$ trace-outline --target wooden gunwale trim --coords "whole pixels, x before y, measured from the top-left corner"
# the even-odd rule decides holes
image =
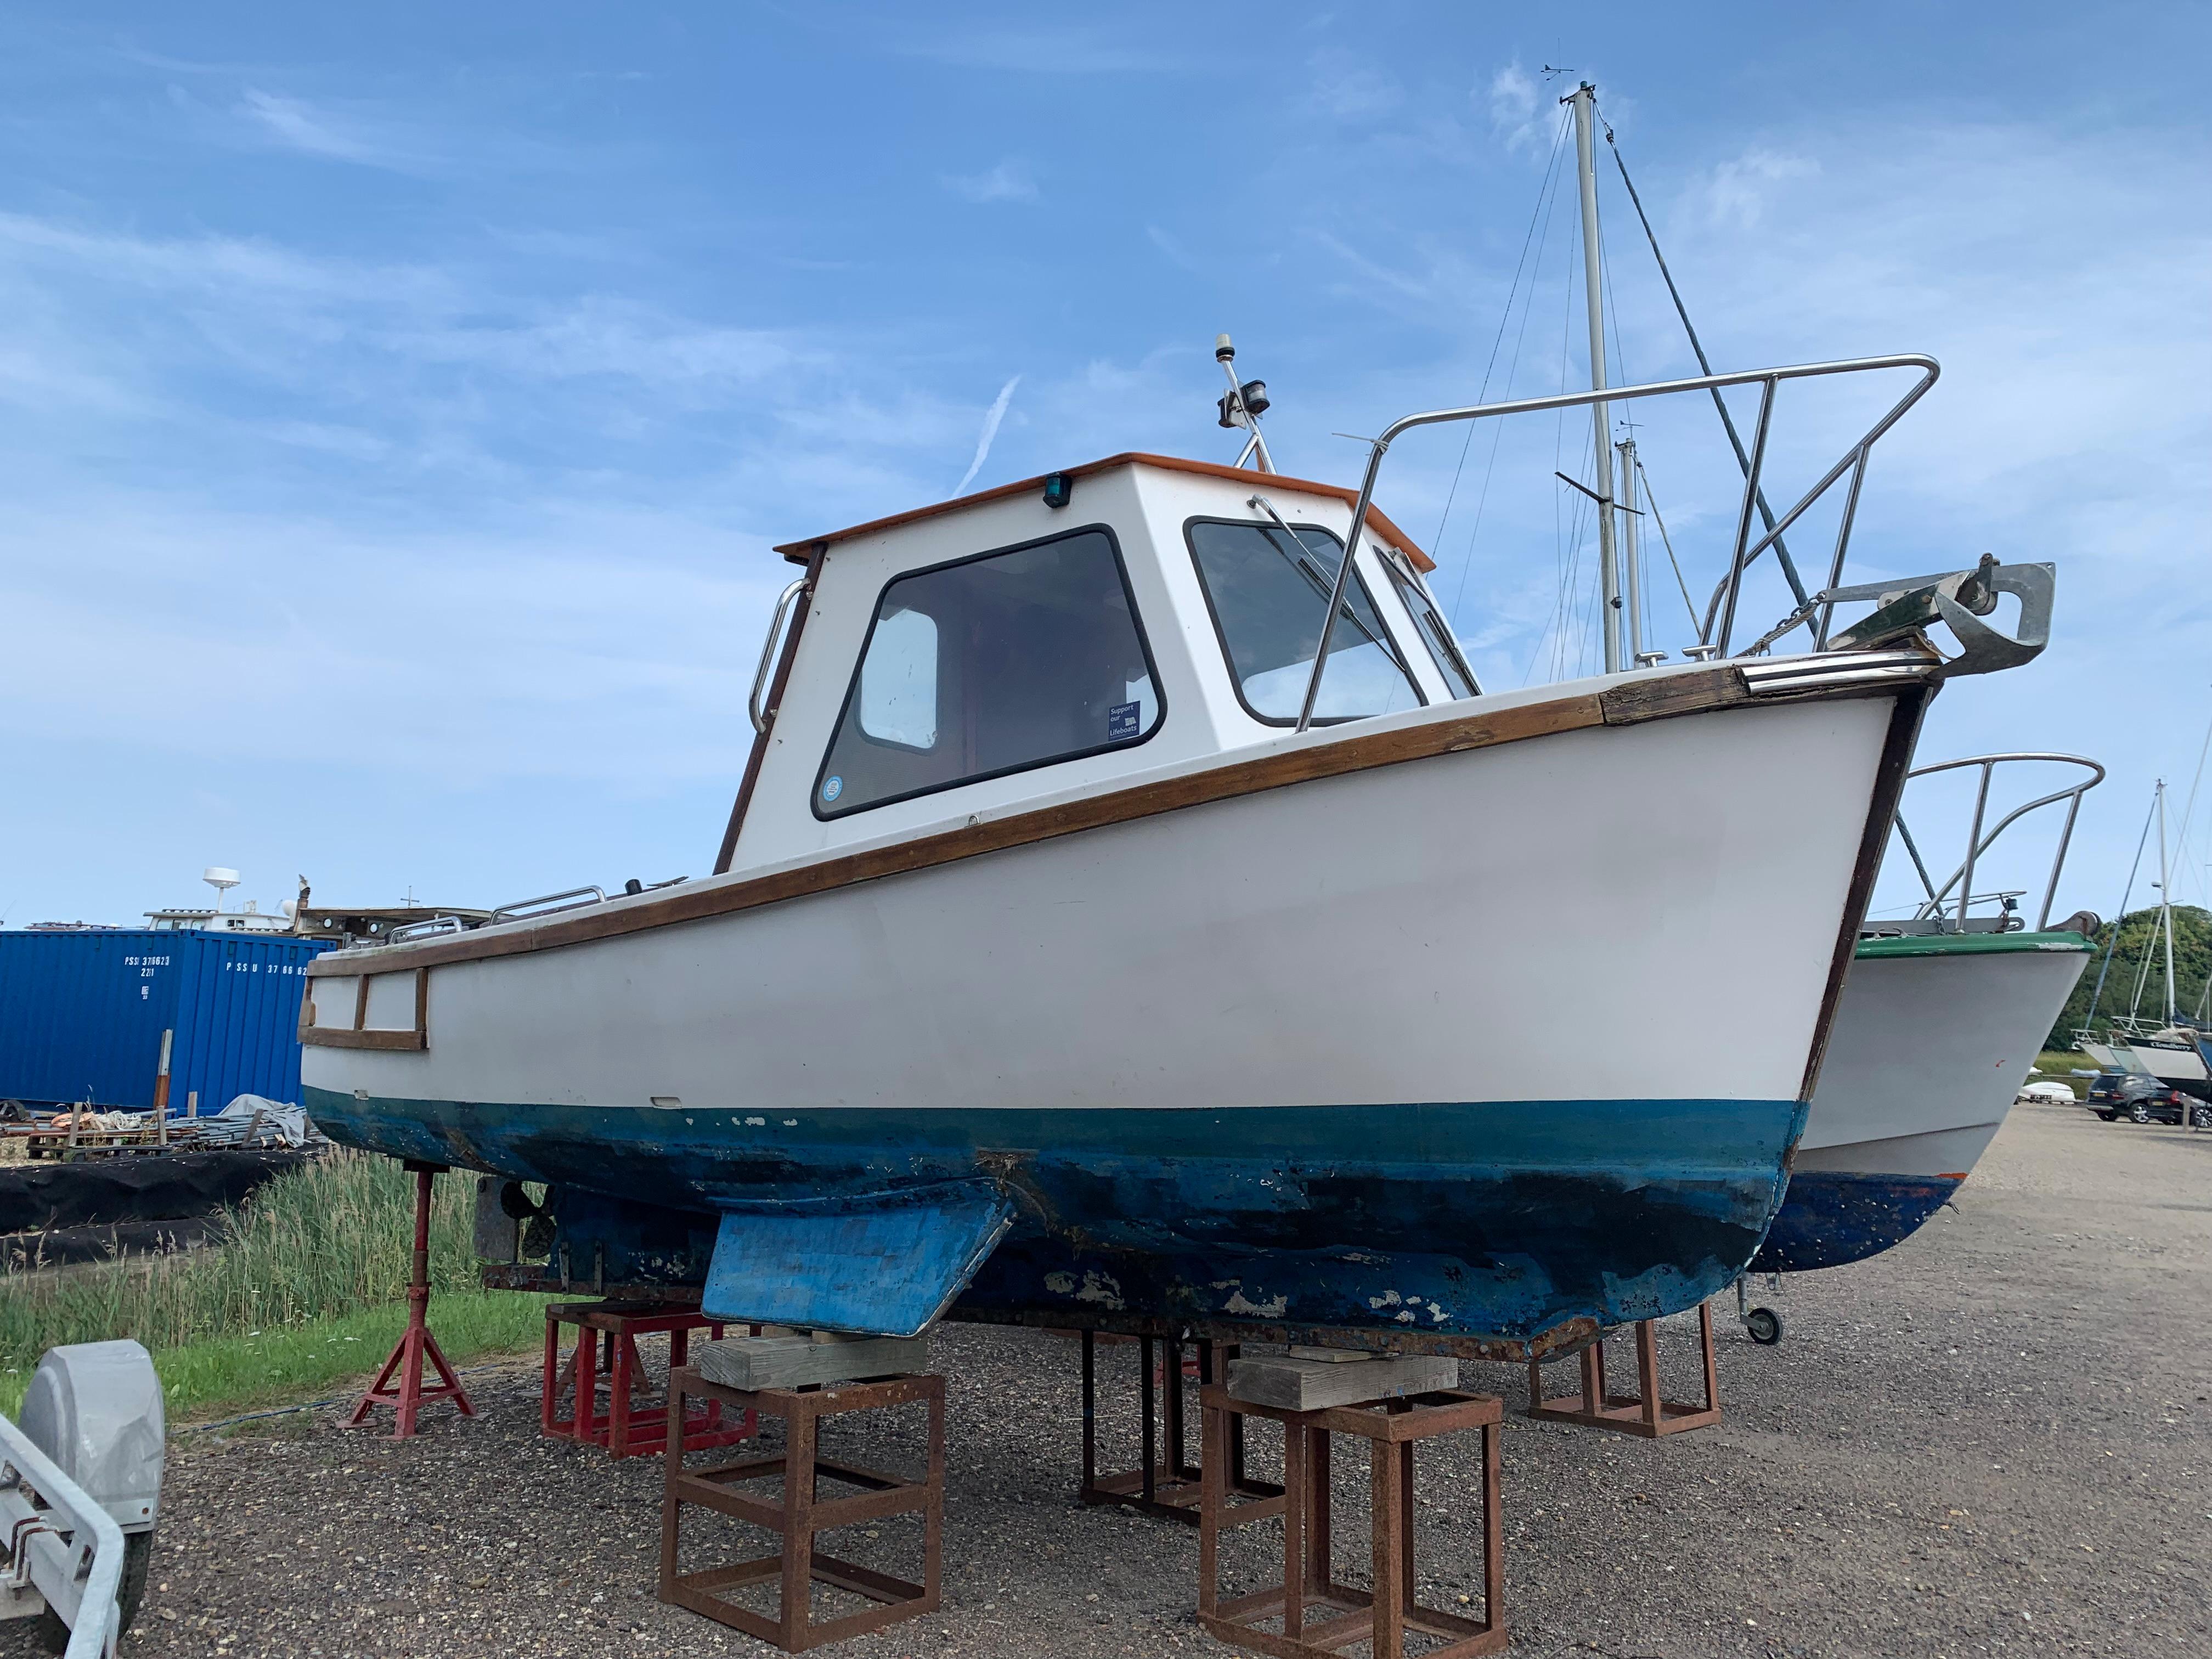
[[[1279,489],[1327,495],[1356,507],[1358,491],[1346,486],[1149,453],[1130,452],[1059,471],[1064,476],[1078,477],[1137,465]],[[1045,474],[907,511],[820,536],[777,545],[774,550],[793,562],[808,562],[836,542],[859,538],[993,501],[1042,490]],[[1367,514],[1370,528],[1407,556],[1425,575],[1437,568],[1427,554],[1371,502]]]
[[[308,965],[311,977],[379,973],[524,954],[721,915],[1067,835],[1292,785],[1396,763],[1562,733],[1750,705],[1900,694],[1897,683],[1844,684],[1753,698],[1734,665],[1723,665],[1669,678],[1668,685],[1695,680],[1702,693],[1676,688],[1657,700],[1632,684],[1495,711],[1475,711],[1418,726],[1352,736],[957,828],[927,837],[854,853],[722,886],[672,890],[651,902],[612,911],[596,908],[566,914],[525,933],[451,937],[381,948],[396,953],[370,964],[328,954]]]

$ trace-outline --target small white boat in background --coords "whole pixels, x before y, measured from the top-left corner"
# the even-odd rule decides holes
[[[2097,763],[2062,754],[2010,753],[1946,762],[1916,770],[1913,778],[1973,768],[1981,776],[1963,859],[1940,884],[1929,871],[1900,811],[1897,835],[1926,893],[1911,918],[1866,924],[1846,983],[1783,1207],[1752,1266],[1754,1272],[1796,1272],[1846,1265],[1891,1249],[1919,1229],[1965,1181],[2000,1127],[2087,963],[2099,919],[2085,911],[2051,925],[2050,914],[2083,796],[2106,775]],[[2063,805],[2064,815],[2033,930],[2015,911],[2026,890],[1972,893],[1978,867],[1986,873],[1992,848],[2008,829],[2040,810]],[[1985,830],[1984,813],[1999,767],[2081,767],[2090,775],[2017,805]]]
[[[2082,796],[2105,775],[2098,764],[2073,756],[2016,754],[1982,757],[1927,767],[1913,775],[1978,767],[1981,784],[1961,865],[1938,888],[1899,812],[1896,831],[1928,896],[1911,919],[1868,923],[1856,951],[1784,1203],[1748,1271],[1776,1275],[1850,1265],[1888,1250],[1915,1234],[1966,1180],[2002,1126],[2089,960],[2100,919],[2083,910],[2051,927],[2050,914]],[[1975,866],[2006,829],[2033,811],[2064,801],[2065,814],[2033,930],[2025,929],[2014,906],[2026,890],[1970,896]],[[1993,769],[2007,763],[2079,765],[2094,775],[2013,809],[1984,835],[1982,828]],[[1751,1307],[1744,1278],[1736,1281],[1738,1315],[1755,1342],[1780,1342],[1784,1321],[1771,1307]],[[1972,915],[1975,902],[1995,905],[1989,915]]]

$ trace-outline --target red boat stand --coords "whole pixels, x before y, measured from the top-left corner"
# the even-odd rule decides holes
[[[601,1447],[614,1459],[665,1451],[672,1405],[640,1403],[638,1396],[651,1386],[637,1342],[638,1336],[665,1332],[669,1337],[668,1363],[672,1372],[688,1364],[690,1334],[704,1329],[711,1340],[721,1338],[725,1322],[708,1318],[693,1304],[605,1301],[547,1305],[541,1400],[541,1431],[545,1437]],[[750,1410],[726,1419],[719,1398],[694,1395],[694,1408],[684,1419],[683,1449],[697,1450],[737,1443],[757,1433],[757,1419]],[[576,1327],[574,1347],[563,1361],[559,1332],[564,1324]],[[604,1415],[598,1408],[599,1378],[605,1375],[610,1395]]]
[[[411,1278],[408,1291],[408,1322],[404,1334],[349,1419],[347,1427],[359,1427],[379,1406],[395,1409],[394,1440],[411,1437],[416,1431],[416,1415],[422,1403],[449,1397],[464,1417],[474,1417],[475,1409],[428,1328],[429,1230],[433,1176],[448,1166],[406,1159],[403,1166],[417,1178]],[[442,1381],[434,1386],[423,1386],[423,1368],[426,1357]]]

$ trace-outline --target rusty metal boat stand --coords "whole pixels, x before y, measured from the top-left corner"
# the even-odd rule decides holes
[[[934,1612],[940,1605],[945,1466],[945,1381],[939,1375],[906,1375],[820,1387],[744,1390],[714,1383],[686,1366],[671,1373],[668,1409],[680,1418],[694,1399],[783,1420],[787,1436],[784,1453],[687,1469],[679,1440],[666,1443],[659,1597],[791,1652],[799,1652]],[[917,1480],[819,1456],[818,1431],[825,1419],[926,1401],[928,1418],[927,1471]],[[923,1516],[923,1582],[916,1583],[825,1554],[814,1541],[818,1532],[908,1513]],[[684,1504],[702,1506],[775,1533],[781,1540],[777,1553],[686,1574],[678,1571],[680,1513]],[[818,1621],[812,1617],[812,1586],[817,1583],[857,1595],[877,1605]],[[771,1618],[729,1600],[724,1593],[773,1579],[781,1586],[777,1613]],[[735,1491],[739,1483],[765,1477],[781,1479],[780,1501]],[[817,1488],[823,1478],[862,1489],[854,1496],[823,1498]]]
[[[1502,1401],[1453,1389],[1367,1404],[1301,1412],[1237,1400],[1221,1385],[1200,1389],[1206,1444],[1200,1510],[1199,1621],[1219,1641],[1279,1659],[1336,1659],[1344,1648],[1366,1642],[1374,1659],[1403,1659],[1408,1632],[1443,1642],[1420,1650],[1420,1659],[1466,1659],[1504,1650],[1503,1534],[1500,1502]],[[1481,1435],[1483,1605],[1480,1619],[1424,1607],[1415,1600],[1413,1446],[1424,1439],[1469,1428]],[[1336,1582],[1331,1560],[1330,1436],[1353,1435],[1369,1440],[1371,1474],[1372,1592]],[[1231,1424],[1245,1415],[1268,1417],[1285,1425],[1285,1492],[1274,1498],[1232,1504],[1225,1477]],[[1282,1582],[1224,1600],[1219,1594],[1219,1540],[1223,1531],[1276,1517],[1285,1523]]]
[[[394,1440],[410,1437],[416,1433],[420,1407],[440,1399],[450,1399],[463,1417],[474,1417],[476,1410],[428,1328],[428,1240],[434,1176],[447,1170],[446,1165],[408,1160],[403,1165],[416,1180],[411,1273],[408,1293],[408,1322],[404,1334],[348,1419],[348,1427],[359,1427],[377,1407],[390,1407],[395,1413]],[[427,1358],[441,1380],[435,1385],[424,1387],[423,1367]]]
[[[1153,1516],[1197,1525],[1202,1469],[1188,1457],[1185,1341],[1175,1336],[1108,1337],[1109,1343],[1127,1342],[1137,1345],[1140,1461],[1138,1468],[1102,1476],[1098,1473],[1097,1331],[1081,1330],[1082,1466],[1078,1497],[1085,1504],[1119,1504]],[[1248,1477],[1244,1470],[1243,1426],[1240,1419],[1231,1425],[1227,1453],[1230,1487],[1241,1497],[1279,1497],[1281,1486]],[[1237,1346],[1200,1340],[1195,1342],[1197,1375],[1201,1385],[1223,1382],[1225,1364],[1237,1357]]]
[[[702,1314],[696,1304],[667,1302],[600,1301],[547,1305],[541,1395],[541,1431],[545,1437],[601,1447],[614,1459],[662,1452],[669,1432],[670,1405],[641,1403],[651,1381],[636,1340],[642,1335],[665,1333],[669,1339],[668,1365],[672,1371],[686,1364],[690,1333],[702,1329],[720,1340],[725,1325]],[[726,1419],[720,1401],[708,1399],[684,1420],[684,1449],[696,1451],[741,1442],[757,1433],[757,1419],[746,1413]],[[598,1384],[603,1369],[609,1384],[605,1414],[599,1413]],[[575,1342],[565,1358],[562,1353],[561,1328],[574,1326]]]
[[[1668,1401],[1662,1397],[1655,1320],[1634,1325],[1639,1394],[1630,1395],[1608,1393],[1602,1335],[1580,1352],[1580,1394],[1547,1398],[1540,1365],[1533,1361],[1528,1365],[1528,1405],[1524,1414],[1535,1419],[1581,1425],[1654,1438],[1705,1426],[1721,1420],[1711,1313],[1710,1303],[1700,1304],[1698,1313],[1705,1399],[1702,1404]]]

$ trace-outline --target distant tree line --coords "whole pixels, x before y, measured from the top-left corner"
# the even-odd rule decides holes
[[[2060,1050],[2071,1045],[2075,1032],[2090,1021],[2091,1003],[2102,970],[2104,985],[2092,1029],[2100,1032],[2112,1019],[2126,1017],[2133,1007],[2142,1018],[2162,1023],[2167,1003],[2164,941],[2157,908],[2141,909],[2100,929],[2094,941],[2096,949],[2082,977],[2051,1033],[2048,1048]],[[2185,1021],[2202,1010],[2208,979],[2212,977],[2212,914],[2197,906],[2176,906],[2173,910],[2174,1004]],[[2105,967],[2106,947],[2112,947],[2109,969]]]

